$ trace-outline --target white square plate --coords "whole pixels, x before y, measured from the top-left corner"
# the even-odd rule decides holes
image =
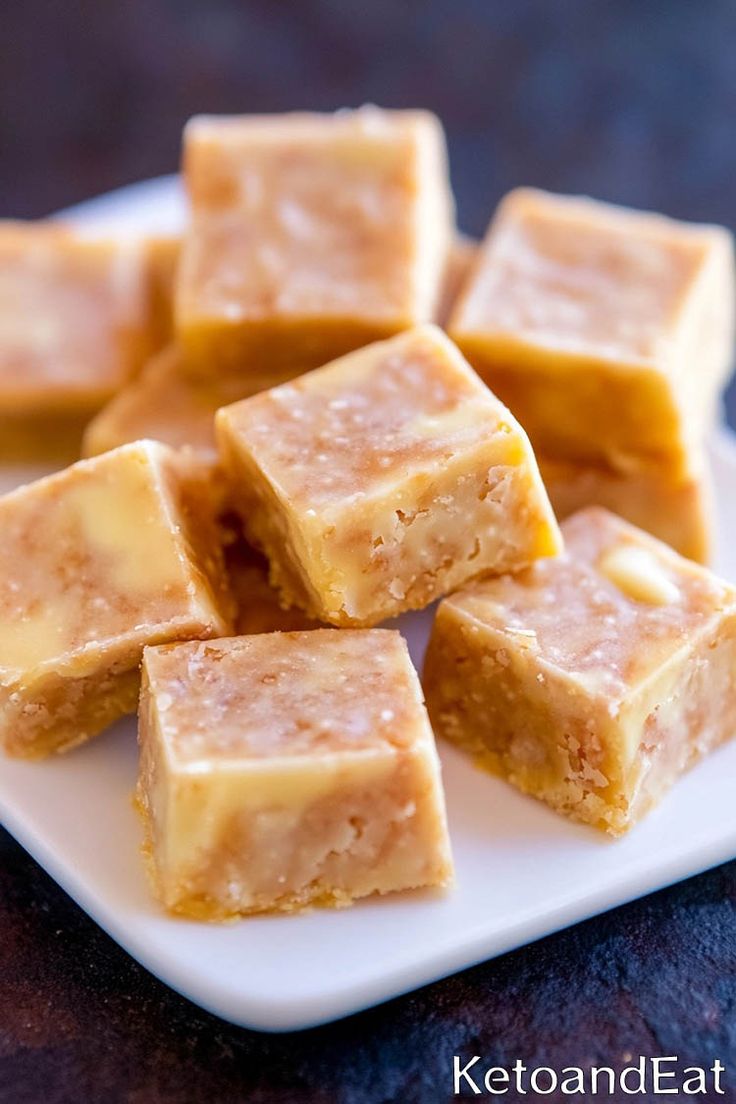
[[[365,901],[343,912],[320,910],[297,916],[255,918],[222,926],[172,919],[161,912],[150,895],[139,853],[140,831],[130,800],[136,769],[135,721],[129,718],[83,748],[44,763],[0,761],[0,816],[8,829],[83,908],[142,965],[191,1000],[231,1022],[263,1030],[300,1029],[352,1013],[530,941],[736,856],[735,742],[719,750],[684,779],[661,806],[626,839],[615,841],[565,820],[474,767],[452,748],[441,748],[458,885],[448,896],[418,892]],[[176,181],[167,178],[110,194],[74,210],[76,219],[170,228],[179,223],[183,209]],[[719,512],[718,572],[736,581],[736,443],[725,431],[712,444]],[[400,618],[415,661],[420,663],[431,615],[427,612]],[[39,473],[5,469],[0,472],[0,492]]]

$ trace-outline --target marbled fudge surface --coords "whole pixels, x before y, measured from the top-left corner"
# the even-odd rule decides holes
[[[727,234],[719,228],[704,228],[585,199],[557,196],[521,189],[505,200],[495,236],[486,247],[488,264],[478,264],[455,321],[471,329],[476,325],[520,335],[540,344],[637,363],[648,359],[656,363],[667,348],[668,334],[713,245]]]
[[[317,371],[218,412],[216,423],[219,444],[233,499],[250,537],[265,550],[271,562],[272,579],[288,603],[304,606],[312,616],[336,624],[370,624],[409,608],[418,608],[475,574],[513,569],[560,548],[559,534],[527,437],[508,411],[485,387],[441,331],[429,325],[410,330],[389,341],[368,346]]]
[[[226,368],[247,371],[251,358],[242,354],[251,349],[263,368],[271,364],[275,382],[414,323],[431,320],[437,307],[452,228],[452,205],[441,124],[426,112],[394,112],[368,107],[329,115],[309,114],[193,118],[185,130],[184,170],[193,211],[192,228],[186,237],[177,288],[177,327],[191,370],[207,374]]]
[[[229,761],[240,756],[244,759],[303,756],[386,747],[404,748],[413,740],[416,711],[415,678],[409,665],[396,666],[397,654],[404,655],[400,640],[383,630],[343,631],[320,629],[290,634],[271,633],[160,649],[148,659],[152,683],[164,690],[166,700],[158,699],[161,723],[171,755],[180,763]]]
[[[515,576],[476,582],[445,599],[439,607],[425,663],[424,684],[434,729],[466,749],[491,770],[568,815],[620,834],[654,805],[679,775],[708,751],[736,734],[736,589],[629,524],[600,508],[589,508],[562,523],[567,551],[557,559],[541,562]]]
[[[24,409],[31,400],[44,407],[82,404],[92,410],[132,376],[150,349],[148,328],[151,322],[143,242],[90,236],[49,223],[0,222],[0,410]]]
[[[512,435],[509,413],[478,385],[477,377],[443,356],[443,349],[428,330],[424,337],[404,338],[375,350],[379,357],[360,355],[341,361],[338,370],[322,370],[263,394],[255,401],[232,411],[232,422],[246,430],[263,464],[278,472],[279,483],[293,503],[321,509],[393,487],[410,470],[435,465],[468,446],[474,446],[491,434]]]
[[[89,418],[133,377],[170,331],[171,297],[170,280],[175,244],[172,240],[87,232],[49,222],[0,221],[0,458],[12,461],[49,460],[71,462],[79,456],[81,434]]]
[[[734,328],[734,261],[731,235],[721,227],[685,223],[582,198],[556,196],[530,189],[518,189],[503,199],[449,320],[448,329],[472,364],[524,424],[536,449],[549,457],[603,462],[620,471],[652,463],[669,463],[672,475],[690,474],[699,461],[699,448],[716,415],[718,395],[732,364]]]
[[[154,888],[165,907],[187,916],[215,919],[271,910],[292,911],[312,904],[343,905],[368,894],[449,883],[452,868],[438,760],[418,681],[403,640],[397,632],[317,629],[309,632],[276,633],[145,650],[139,731],[141,750],[138,797],[144,820]]]
[[[165,640],[209,636],[227,631],[229,624],[217,575],[217,555],[206,545],[206,518],[192,522],[170,451],[154,442],[139,442],[78,465],[0,498],[0,733],[8,749],[18,754],[42,754],[82,740],[134,705],[138,666],[144,644]]]
[[[3,539],[0,545],[0,611],[5,632],[0,635],[0,666],[14,671],[78,652],[103,637],[131,631],[131,613],[137,622],[155,623],[179,615],[194,593],[182,549],[177,539],[177,521],[170,516],[151,479],[143,447],[126,463],[76,469],[74,483],[63,487],[54,477],[33,489],[24,489],[0,499]]]
[[[614,520],[606,511],[593,508],[574,515],[563,524],[566,554],[558,558],[540,561],[525,572],[469,587],[449,599],[456,607],[510,635],[521,632],[520,644],[550,664],[575,676],[590,690],[599,690],[613,700],[646,679],[679,644],[690,639],[717,614],[734,604],[734,588],[696,565],[688,563],[645,535]],[[630,575],[624,574],[628,557],[631,562]]]

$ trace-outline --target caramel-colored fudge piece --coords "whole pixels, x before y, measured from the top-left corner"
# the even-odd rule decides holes
[[[90,419],[90,411],[86,409],[75,410],[58,408],[54,410],[32,410],[33,403],[29,402],[23,409],[16,412],[0,413],[0,463],[13,464],[32,464],[37,462],[44,465],[62,466],[79,458],[84,433]]]
[[[147,250],[144,241],[99,237],[48,223],[0,222],[0,457],[7,460],[64,459],[78,455],[80,436],[86,421],[139,370],[156,345]]]
[[[442,127],[432,114],[416,111],[387,111],[369,107],[330,115],[292,114],[278,116],[200,117],[191,120],[185,131],[184,170],[192,208],[192,224],[184,243],[176,296],[177,332],[193,373],[212,375],[223,371],[262,372],[267,387],[365,344],[435,317],[452,229],[452,205]]]
[[[568,816],[620,835],[656,804],[676,779],[706,753],[736,733],[736,589],[605,510],[593,507],[562,523],[567,552],[557,559],[540,562],[517,576],[478,582],[444,600],[439,607],[427,655],[423,680],[434,731],[462,746],[489,769]]]
[[[144,645],[220,635],[229,632],[216,553],[209,544],[204,518],[192,515],[165,446],[152,442],[141,442],[77,464],[60,473],[21,488],[0,499],[0,742],[9,754],[36,758],[84,741],[124,713],[135,711],[139,682],[138,670]]]
[[[218,459],[213,418],[217,409],[252,394],[252,387],[246,377],[229,376],[195,381],[182,371],[180,352],[172,345],[152,360],[139,377],[118,394],[90,423],[84,435],[83,455],[91,456],[142,438],[158,440],[178,449],[184,448],[192,450],[204,465],[214,469]]]
[[[560,548],[559,533],[527,437],[506,408],[487,390],[446,336],[434,326],[424,326],[356,352],[291,382],[217,412],[216,429],[234,507],[240,511],[248,537],[269,556],[272,580],[286,604],[296,604],[321,621],[339,625],[370,625],[409,609],[421,608],[479,573],[515,570]]]
[[[479,249],[478,242],[458,232],[451,244],[446,263],[439,305],[435,318],[438,325],[445,327],[457,301],[471,274]]]
[[[523,188],[508,195],[497,211],[470,279],[451,316],[448,331],[475,368],[524,425],[536,450],[542,455],[603,464],[621,470],[667,462],[674,477],[690,474],[693,455],[715,416],[718,394],[730,368],[733,340],[734,283],[732,237],[720,227],[682,223],[656,215],[635,212],[586,199],[561,197]]]
[[[555,460],[538,455],[540,471],[557,518],[561,520],[590,505],[602,506],[652,534],[686,557],[707,564],[711,555],[713,539],[713,495],[707,462],[703,458],[701,474],[681,479],[672,477],[669,472],[653,467],[624,472],[568,460]]]
[[[438,760],[417,677],[400,634],[383,630],[341,632],[326,629],[300,633],[278,633],[145,649],[139,732],[141,755],[138,792],[156,894],[169,911],[212,920],[256,912],[299,909],[311,904],[341,906],[365,895],[449,883],[452,867]]]
[[[152,235],[145,240],[146,261],[150,286],[155,342],[157,348],[162,348],[172,342],[174,334],[174,298],[175,280],[181,249],[181,235]]]

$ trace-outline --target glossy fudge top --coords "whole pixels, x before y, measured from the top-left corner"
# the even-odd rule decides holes
[[[55,403],[103,397],[126,382],[142,353],[143,333],[148,321],[148,293],[144,242],[102,239],[56,225],[0,221],[0,397],[4,408],[22,407],[31,398],[48,395]]]
[[[92,664],[99,647],[144,629],[197,613],[197,590],[163,472],[168,449],[153,442],[140,442],[79,463],[60,473],[14,491],[0,500],[0,673],[31,671],[46,663],[60,669],[73,663],[75,673],[84,673],[86,655]],[[201,610],[200,615],[211,622],[212,610]]]
[[[248,450],[273,484],[296,504],[315,509],[381,492],[416,471],[441,466],[457,453],[498,436],[510,454],[514,453],[514,433],[519,437],[518,453],[521,457],[521,432],[510,414],[473,372],[453,344],[434,326],[423,326],[354,352],[296,380],[231,406],[217,414],[221,429],[226,429]]]
[[[407,309],[428,277],[416,268],[422,242],[451,218],[444,135],[438,119],[426,112],[389,112],[369,107],[335,114],[288,114],[280,116],[194,117],[185,129],[184,166],[196,227],[187,249],[187,287],[197,289],[187,306],[192,312],[243,320],[279,317],[358,316],[381,321]],[[422,304],[428,318],[435,303]]]
[[[482,248],[471,280],[451,319],[450,331],[513,336],[557,350],[638,362],[657,361],[670,350],[686,299],[714,250],[731,250],[729,233],[719,227],[683,223],[655,214],[636,212],[588,199],[556,196],[528,188],[514,191],[501,203]]]
[[[402,636],[396,631],[316,629],[312,631],[262,634],[214,641],[146,648],[144,664],[161,732],[170,756],[181,763],[200,764],[217,761],[310,756],[406,747],[415,741],[423,718],[421,691]]]
[[[517,575],[475,583],[444,600],[447,605],[475,623],[479,632],[485,625],[540,662],[575,676],[587,689],[616,699],[638,684],[726,610],[736,611],[736,590],[705,569],[681,557],[659,541],[601,508],[592,507],[574,515],[562,524],[566,553],[555,559],[542,560]]]

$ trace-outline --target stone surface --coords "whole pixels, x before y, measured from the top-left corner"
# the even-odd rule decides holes
[[[629,1054],[678,1054],[683,1062],[698,1063],[718,1055],[727,1068],[736,1056],[736,862],[340,1023],[296,1034],[267,1036],[231,1027],[174,994],[137,965],[80,911],[9,837],[2,835],[0,849],[0,1102],[15,1104],[198,1104],[202,1102],[268,1104],[439,1104],[450,1099],[452,1055],[481,1054],[496,1063],[511,1064],[519,1056],[528,1064],[627,1064]]]

